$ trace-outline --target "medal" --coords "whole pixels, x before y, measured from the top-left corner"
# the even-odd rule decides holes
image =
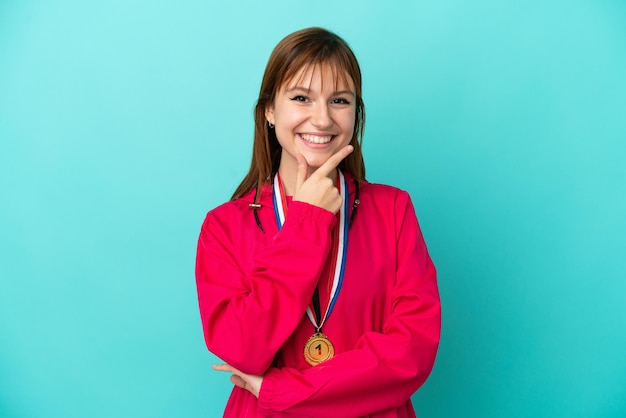
[[[338,169],[338,188],[343,201],[339,214],[339,222],[335,232],[333,248],[336,252],[331,255],[335,263],[332,276],[332,286],[330,290],[329,301],[323,317],[321,317],[318,288],[316,288],[312,303],[313,307],[309,306],[306,312],[316,331],[307,341],[304,348],[304,358],[310,365],[314,366],[329,359],[334,356],[334,348],[328,337],[322,333],[322,327],[332,311],[337,300],[343,281],[346,261],[349,223],[348,214],[349,196],[347,182],[342,172]],[[276,172],[273,188],[273,197],[276,219],[279,232],[285,220],[287,202],[280,176]]]
[[[304,352],[305,360],[312,366],[314,366],[333,357],[334,355],[334,348],[328,337],[320,332],[317,332],[310,337],[305,345]]]

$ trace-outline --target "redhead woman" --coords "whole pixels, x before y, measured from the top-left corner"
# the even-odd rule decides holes
[[[410,398],[431,373],[439,343],[441,315],[435,268],[430,258],[408,193],[394,187],[366,182],[361,142],[365,117],[359,64],[345,40],[322,28],[308,28],[289,35],[278,44],[269,58],[255,110],[255,129],[252,162],[249,171],[229,201],[209,212],[202,226],[197,251],[196,278],[201,319],[207,348],[224,362],[212,367],[217,371],[230,373],[233,389],[223,416],[229,417],[415,417]]]

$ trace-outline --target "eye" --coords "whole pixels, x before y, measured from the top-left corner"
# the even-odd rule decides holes
[[[293,97],[289,100],[300,102],[307,102],[308,100],[308,98],[304,96],[300,95],[298,95]]]
[[[331,103],[335,104],[348,105],[351,103],[346,99],[344,98],[336,98],[332,100]]]

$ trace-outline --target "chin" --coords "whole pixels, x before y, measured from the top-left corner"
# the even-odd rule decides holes
[[[316,152],[312,152],[309,150],[304,150],[300,152],[306,160],[308,165],[316,168],[322,165],[333,155],[339,151],[343,147],[333,147],[325,150],[319,150]]]
[[[318,168],[322,165],[329,159],[332,154],[327,154],[329,155],[321,156],[317,155],[315,156],[311,156],[305,155],[305,158],[309,167]]]

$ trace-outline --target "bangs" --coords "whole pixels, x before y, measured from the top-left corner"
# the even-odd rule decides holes
[[[342,48],[330,48],[329,45],[320,44],[318,48],[303,48],[305,51],[298,51],[299,48],[294,48],[288,55],[292,55],[285,60],[285,65],[278,77],[281,81],[277,88],[277,90],[283,86],[288,85],[294,82],[298,84],[304,81],[304,77],[308,73],[311,78],[318,71],[330,70],[335,90],[338,90],[341,84],[355,92],[356,96],[360,98],[361,94],[361,76],[359,67],[354,65],[355,59],[349,56],[350,54]],[[322,77],[322,87],[324,82],[324,77]]]
[[[295,65],[291,66],[286,74],[284,79],[279,88],[293,84],[300,85],[306,82],[311,83],[313,78],[319,70],[324,75],[328,69],[330,72],[334,90],[337,91],[341,88],[351,90],[356,92],[356,84],[346,68],[342,68],[338,63],[329,60],[322,62],[306,62],[299,66]],[[324,83],[329,81],[327,77],[321,77],[321,87],[324,88]]]

